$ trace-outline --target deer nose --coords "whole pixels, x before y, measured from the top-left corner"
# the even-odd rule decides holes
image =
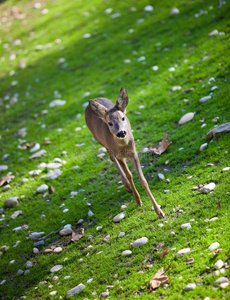
[[[126,131],[123,130],[123,131],[118,132],[117,137],[122,138],[124,138],[126,135]]]

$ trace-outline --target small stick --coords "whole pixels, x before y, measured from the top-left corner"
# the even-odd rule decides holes
[[[45,236],[38,239],[39,241],[47,239],[49,237],[54,234],[58,233],[63,227],[61,227],[61,228],[55,231],[50,232],[50,233]]]

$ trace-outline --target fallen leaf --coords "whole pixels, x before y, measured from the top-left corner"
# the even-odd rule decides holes
[[[161,250],[164,246],[164,241],[160,243],[154,248],[154,252],[155,251]]]
[[[216,249],[213,253],[213,255],[215,255],[222,251],[224,249],[218,248],[220,249]]]
[[[203,123],[206,119],[206,117],[204,115],[203,119],[202,119],[199,121]]]
[[[44,145],[48,145],[52,143],[51,141],[42,141],[43,146]]]
[[[163,140],[159,143],[159,147],[158,148],[152,147],[150,148],[149,152],[154,154],[156,155],[160,155],[173,143],[171,142],[167,143],[166,141],[167,139],[167,135],[165,132],[164,135]]]
[[[50,194],[55,192],[55,188],[53,186],[49,186],[49,192]]]
[[[189,88],[191,89],[183,90],[181,91],[185,94],[186,94],[191,92],[195,89],[193,88]]]
[[[1,176],[0,186],[4,185],[6,183],[10,183],[15,177],[15,176],[7,174],[6,176],[2,177]]]
[[[34,146],[36,144],[34,143],[26,143],[25,145],[21,147],[21,150],[25,150]]]
[[[163,274],[168,270],[168,268],[165,272],[163,266],[162,268],[158,270],[156,274],[154,276],[152,280],[150,280],[150,292],[151,292],[155,289],[159,287],[161,283],[169,283],[169,280],[167,276]]]
[[[218,208],[220,209],[221,208],[221,204],[219,200],[218,202]]]
[[[82,234],[76,234],[73,230],[72,232],[72,236],[71,241],[75,242],[79,240],[85,236],[84,228],[81,228],[82,232]]]
[[[165,250],[162,252],[161,251],[161,256],[162,258],[168,254],[169,252],[167,249]]]
[[[186,262],[188,264],[190,264],[194,262],[194,258],[188,258]]]

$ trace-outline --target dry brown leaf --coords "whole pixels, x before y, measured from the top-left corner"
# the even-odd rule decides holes
[[[191,89],[183,90],[181,91],[185,94],[186,94],[191,92],[195,89],[193,88],[189,88]]]
[[[219,200],[218,202],[218,208],[220,209],[221,208],[221,204]]]
[[[160,243],[153,249],[156,251],[163,249],[164,245],[164,241]]]
[[[156,274],[154,276],[152,280],[150,280],[150,292],[151,292],[160,286],[161,283],[169,283],[169,280],[166,274],[165,276],[164,273],[168,270],[168,268],[165,272],[163,266],[162,268],[158,270]]]
[[[15,176],[7,174],[6,176],[1,177],[0,186],[4,185],[6,183],[10,183],[15,177]]]
[[[204,115],[203,119],[202,119],[199,121],[203,123],[206,119],[206,117]]]
[[[163,140],[159,143],[159,147],[158,148],[152,147],[150,148],[149,152],[154,154],[156,155],[160,155],[173,143],[171,142],[167,143],[166,141],[167,139],[167,135],[165,132],[164,135]]]
[[[21,150],[25,150],[34,146],[36,144],[34,143],[26,143],[25,145],[21,147]]]
[[[49,193],[51,194],[55,192],[55,188],[53,186],[49,186]]]
[[[162,252],[161,251],[161,256],[163,259],[165,255],[166,256],[169,252],[167,249]]]
[[[224,249],[218,248],[220,249],[216,249],[213,253],[213,255],[215,255],[222,251]]]
[[[44,145],[48,145],[52,143],[51,141],[42,141],[43,146]]]
[[[85,236],[84,228],[81,228],[82,232],[82,234],[76,234],[73,230],[72,232],[72,236],[71,241],[75,242],[78,241]]]

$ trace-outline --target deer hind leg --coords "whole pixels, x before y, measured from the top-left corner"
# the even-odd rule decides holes
[[[126,176],[126,175],[123,170],[119,162],[115,157],[111,157],[111,159],[115,164],[121,177],[123,184],[127,192],[132,193],[132,189],[130,184]]]
[[[140,164],[139,160],[138,155],[136,152],[133,157],[130,158],[131,162],[132,162],[137,173],[142,186],[146,191],[153,205],[154,209],[157,214],[159,218],[163,218],[166,216],[160,208],[152,194],[150,190],[147,182],[143,174]]]
[[[128,180],[132,190],[134,198],[135,198],[136,202],[136,203],[138,206],[142,206],[143,205],[139,195],[138,191],[137,191],[132,178],[132,174],[129,169],[125,161],[126,160],[118,160],[120,164],[120,165],[124,172]]]

